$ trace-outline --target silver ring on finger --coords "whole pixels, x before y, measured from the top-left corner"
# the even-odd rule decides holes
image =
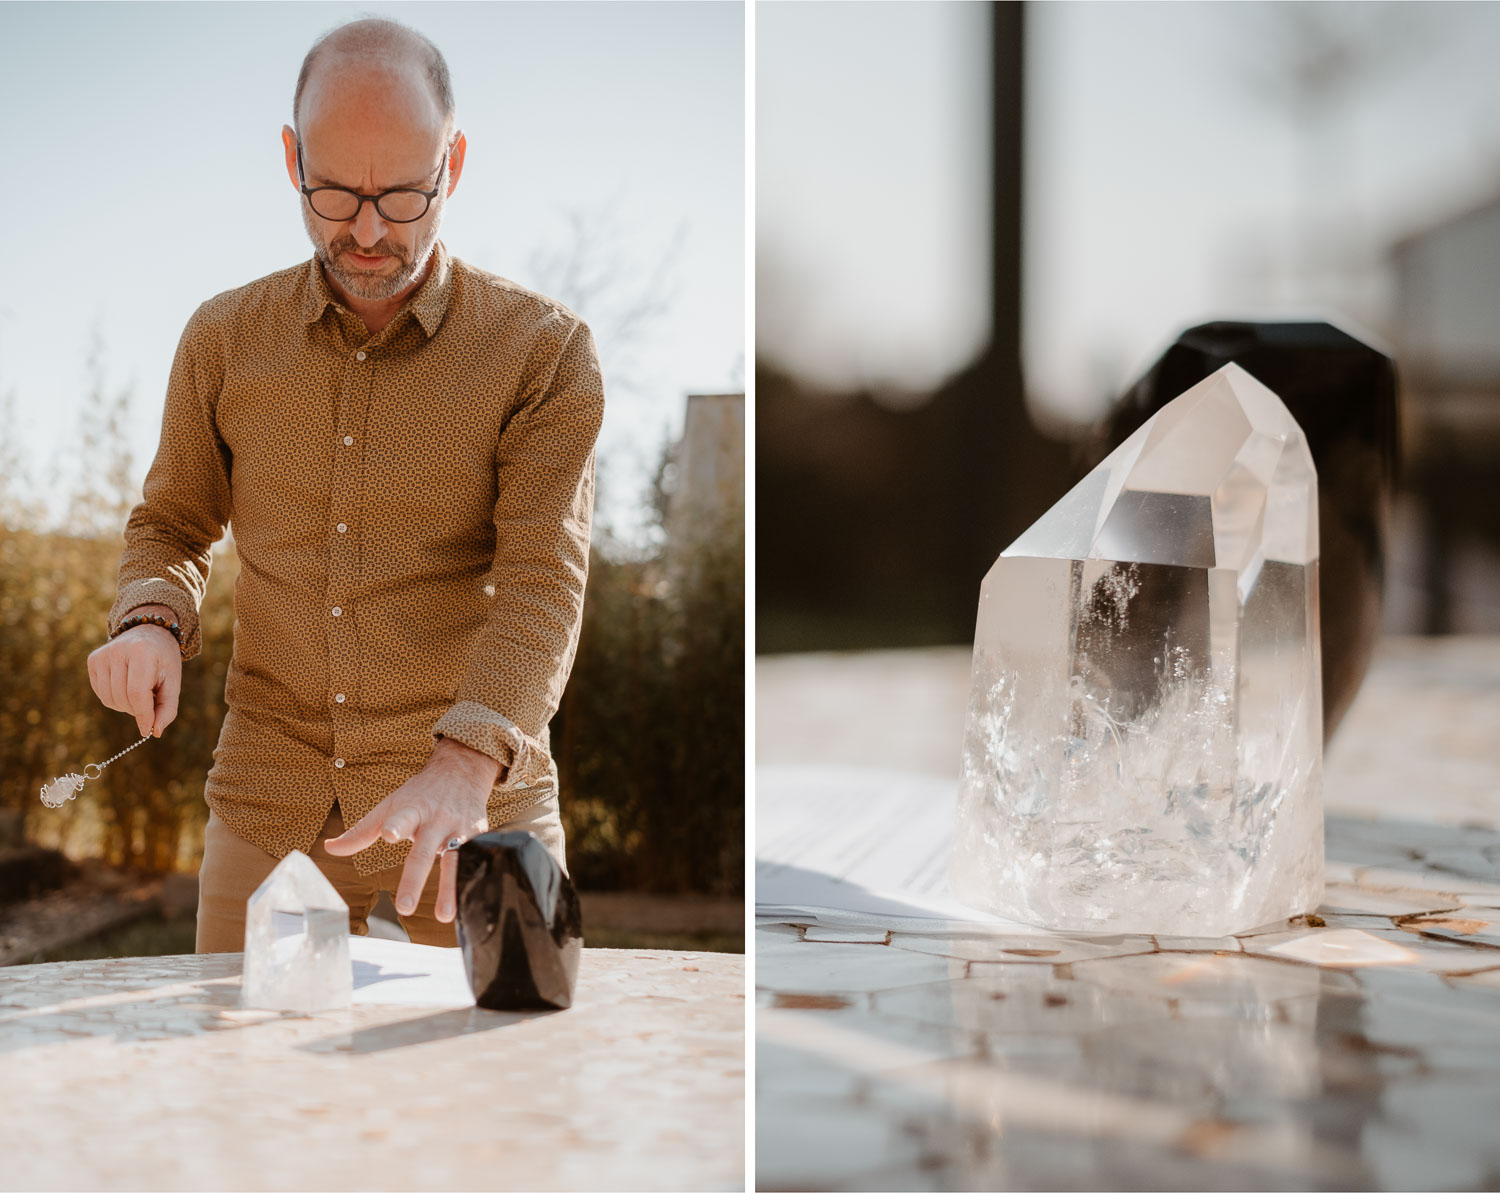
[[[464,843],[464,838],[456,836],[449,840],[444,848],[441,852],[444,853],[456,850]]]

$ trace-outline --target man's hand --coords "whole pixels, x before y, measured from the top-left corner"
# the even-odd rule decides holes
[[[325,840],[325,849],[336,857],[352,855],[381,839],[394,842],[410,838],[414,844],[406,860],[395,900],[396,910],[404,916],[415,910],[438,852],[454,837],[468,838],[488,830],[487,801],[500,770],[497,760],[447,738],[440,740],[424,768],[338,837]],[[456,872],[457,850],[442,853],[435,917],[441,922],[450,922],[456,914]]]
[[[135,715],[142,736],[159,736],[177,715],[181,685],[182,660],[178,642],[167,629],[151,624],[134,627],[91,652],[86,662],[92,688],[105,707]],[[175,620],[174,611],[164,606],[146,606],[130,612],[162,613]]]

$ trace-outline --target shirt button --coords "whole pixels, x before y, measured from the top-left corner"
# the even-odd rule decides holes
[[[342,612],[342,608],[338,606],[334,606],[331,611],[333,616],[337,617],[341,616]]]
[[[349,446],[353,444],[354,440],[352,436],[348,435],[345,435],[342,441],[345,446]]]
[[[335,758],[334,763],[335,767],[341,769],[345,767],[345,760],[342,758]]]
[[[345,693],[338,693],[335,697],[336,702],[340,704],[344,703],[346,699]]]
[[[347,525],[341,522],[337,524],[337,529],[339,533],[345,533],[347,530]]]
[[[365,361],[367,354],[363,350],[356,352],[356,359],[360,361]]]

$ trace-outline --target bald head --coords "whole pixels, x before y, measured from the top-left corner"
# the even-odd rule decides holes
[[[416,219],[394,220],[375,202],[361,202],[350,215],[332,219],[310,196],[301,202],[304,225],[329,282],[372,331],[382,325],[428,274],[447,200],[461,176],[467,141],[455,128],[453,98],[447,65],[438,49],[422,35],[394,21],[370,17],[341,26],[319,38],[305,57],[294,94],[293,126],[283,126],[281,137],[288,180],[296,190],[340,188],[370,199],[394,190],[423,191],[431,201]]]
[[[317,39],[304,58],[294,92],[293,127],[304,129],[304,99],[317,104],[329,91],[347,92],[350,86],[386,86],[397,91],[419,91],[430,103],[430,117],[440,125],[444,142],[452,135],[455,119],[455,105],[447,63],[435,45],[423,35],[393,20],[369,17],[339,26]]]

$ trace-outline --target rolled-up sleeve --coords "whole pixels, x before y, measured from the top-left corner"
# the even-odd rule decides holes
[[[216,430],[213,414],[223,382],[222,349],[202,306],[189,321],[180,339],[169,377],[158,450],[143,486],[143,498],[130,513],[124,532],[124,548],[117,577],[117,595],[106,620],[110,634],[131,610],[150,603],[170,606],[182,627],[185,657],[193,657],[201,648],[199,613],[210,573],[212,544],[222,536],[230,519],[230,454]]]
[[[497,445],[496,555],[482,588],[489,607],[452,705],[432,728],[434,739],[450,738],[495,758],[502,766],[500,782],[508,786],[534,783],[549,772],[545,728],[557,710],[577,650],[587,573],[594,494],[595,447],[603,414],[603,384],[593,340],[586,323],[559,315],[542,334],[528,396],[506,422]]]

